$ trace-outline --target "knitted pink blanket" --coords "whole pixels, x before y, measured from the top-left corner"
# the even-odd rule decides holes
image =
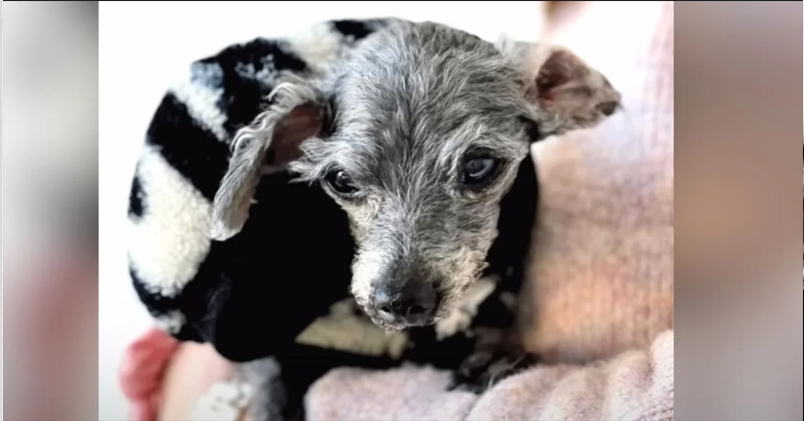
[[[667,331],[656,339],[649,349],[628,351],[608,361],[585,366],[564,365],[534,368],[502,381],[480,396],[465,392],[445,391],[448,374],[431,369],[407,367],[388,371],[366,371],[355,369],[341,369],[333,371],[314,385],[307,397],[306,406],[310,420],[603,420],[671,420],[673,416],[674,390],[673,351],[673,331]]]

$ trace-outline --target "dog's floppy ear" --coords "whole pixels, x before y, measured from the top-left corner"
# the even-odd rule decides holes
[[[229,163],[229,167],[221,182],[213,202],[211,233],[213,239],[223,241],[237,234],[243,227],[248,217],[251,203],[260,179],[265,174],[283,170],[288,163],[300,157],[302,143],[311,138],[320,136],[326,130],[329,119],[329,109],[320,92],[312,86],[299,79],[295,79],[278,85],[269,97],[271,101],[267,110],[258,115],[252,124],[239,130],[233,141],[234,150]]]
[[[602,74],[588,65],[569,50],[560,46],[512,41],[503,37],[497,43],[498,49],[521,70],[522,83],[525,97],[532,110],[534,120],[538,125],[540,138],[563,133],[572,130],[593,127],[621,108],[620,95]]]

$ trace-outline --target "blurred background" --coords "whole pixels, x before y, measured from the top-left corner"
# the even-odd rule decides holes
[[[293,33],[318,20],[386,16],[439,21],[493,40],[503,32],[522,40],[535,40],[548,29],[546,10],[551,10],[550,24],[567,19],[585,23],[550,35],[573,46],[578,54],[605,73],[617,72],[619,43],[631,41],[628,33],[650,23],[653,2],[602,2],[592,10],[589,2],[564,2],[555,10],[539,2],[465,2],[456,11],[454,3],[349,2],[331,3],[160,2],[140,3],[50,2],[2,2],[3,83],[2,150],[3,320],[3,417],[10,420],[124,419],[128,411],[115,377],[123,347],[151,323],[129,288],[124,251],[126,206],[130,180],[146,126],[167,84],[181,76],[188,63],[240,40]],[[677,348],[677,419],[802,419],[802,299],[798,294],[800,222],[797,147],[802,135],[802,16],[802,2],[689,2],[676,5],[675,102],[679,103],[670,168],[677,169],[676,182],[662,188],[673,200],[666,211],[675,226],[671,262],[663,262],[675,277]],[[596,13],[576,14],[580,5]],[[629,85],[626,75],[612,83]]]
[[[97,387],[98,195],[97,191],[98,171],[97,3],[92,2],[21,2],[2,5],[3,79],[2,153],[3,319],[3,415],[5,419],[92,419],[97,417]]]

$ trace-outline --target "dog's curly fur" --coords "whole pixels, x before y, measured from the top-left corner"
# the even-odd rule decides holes
[[[490,43],[464,32],[434,23],[416,23],[393,19],[325,21],[299,36],[235,45],[192,65],[188,80],[174,86],[164,97],[150,125],[131,191],[129,217],[131,224],[130,271],[137,293],[152,315],[178,339],[212,343],[222,356],[240,363],[274,357],[281,382],[266,382],[276,412],[255,414],[259,418],[287,418],[301,415],[301,398],[311,382],[334,366],[386,367],[408,361],[454,370],[457,385],[478,390],[534,360],[517,345],[513,332],[515,299],[519,292],[539,192],[529,144],[566,131],[593,126],[618,109],[620,97],[603,76],[562,48],[514,42]],[[404,328],[379,317],[370,299],[378,282],[398,282],[412,273],[436,286],[440,298],[429,326],[407,329],[407,346],[401,357],[367,356],[298,344],[297,336],[333,304],[352,295],[370,320],[389,331]],[[479,149],[501,162],[493,181],[481,191],[462,189],[458,177],[465,156]],[[335,169],[347,172],[359,187],[359,195],[347,198],[328,188],[325,179]]]

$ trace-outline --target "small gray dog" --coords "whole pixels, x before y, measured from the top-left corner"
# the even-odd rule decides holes
[[[369,36],[320,77],[306,78],[290,74],[274,89],[271,106],[234,137],[235,151],[213,205],[214,238],[224,240],[240,232],[246,221],[255,187],[261,175],[285,169],[296,175],[296,181],[318,183],[347,214],[357,247],[350,290],[359,305],[376,325],[391,331],[435,325],[435,332],[443,337],[469,325],[473,321],[457,315],[478,295],[474,286],[488,265],[487,255],[498,234],[502,199],[510,190],[533,142],[571,130],[593,126],[619,109],[619,96],[606,79],[563,48],[523,43],[502,43],[496,46],[470,34],[440,24],[398,22]]]
[[[566,49],[546,45],[503,41],[495,45],[468,33],[439,24],[380,19],[328,22],[311,40],[259,40],[229,48],[194,65],[191,81],[166,95],[152,122],[131,192],[130,217],[137,234],[129,253],[135,289],[153,316],[181,340],[209,342],[226,358],[244,363],[245,375],[258,389],[254,419],[303,417],[302,398],[309,384],[333,367],[348,365],[381,368],[407,361],[453,370],[456,385],[480,390],[534,361],[516,340],[514,310],[520,289],[538,195],[535,167],[530,153],[531,143],[572,130],[593,127],[620,108],[620,97],[605,78]],[[390,360],[302,346],[290,346],[301,330],[334,303],[346,297],[349,290],[363,313],[385,331],[407,334],[405,350]],[[303,255],[317,262],[293,263]]]
[[[327,193],[346,211],[358,249],[354,260],[351,290],[358,303],[376,324],[390,330],[425,326],[447,319],[485,268],[487,255],[496,235],[502,197],[512,186],[521,162],[528,156],[531,143],[566,131],[593,126],[619,108],[619,95],[601,74],[591,69],[565,49],[516,42],[497,47],[470,34],[438,24],[398,22],[366,39],[329,72],[311,80],[292,75],[276,87],[272,106],[237,135],[230,168],[215,199],[213,221],[216,239],[224,240],[239,232],[245,223],[256,184],[261,174],[287,168],[302,181],[321,183]]]

